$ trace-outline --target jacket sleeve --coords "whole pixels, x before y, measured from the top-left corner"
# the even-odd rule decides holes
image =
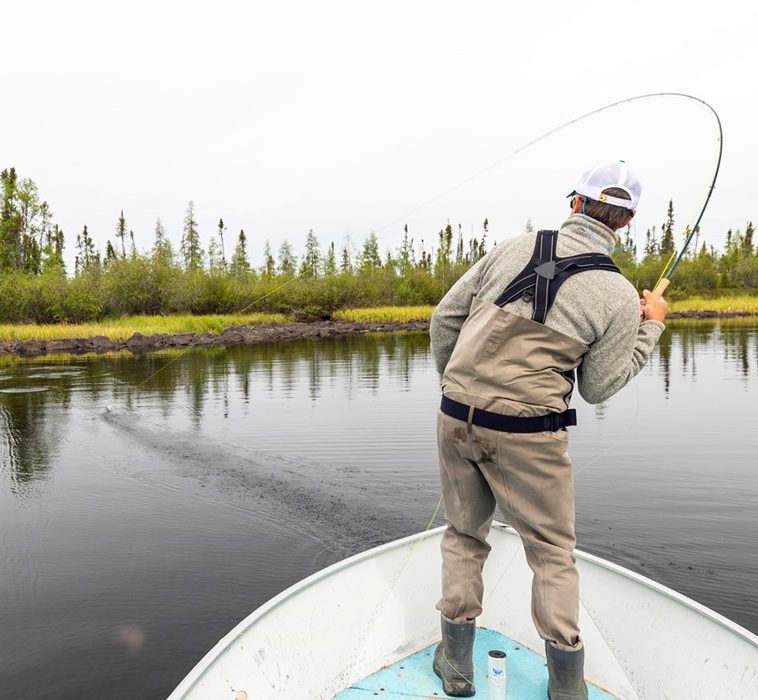
[[[478,293],[481,287],[482,275],[491,253],[488,253],[466,272],[451,288],[437,306],[432,316],[430,327],[431,349],[437,370],[442,374],[451,356],[459,335],[462,326],[468,316],[472,300]]]
[[[601,403],[622,389],[646,364],[665,326],[659,321],[649,321],[639,322],[639,307],[636,302],[625,306],[612,316],[610,325],[605,333],[591,345],[578,368],[578,387],[580,395],[591,404]]]

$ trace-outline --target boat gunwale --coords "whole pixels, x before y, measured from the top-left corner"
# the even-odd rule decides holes
[[[335,573],[353,566],[382,553],[417,543],[440,534],[447,527],[444,525],[398,539],[358,553],[328,566],[293,584],[253,611],[226,634],[201,658],[173,691],[168,700],[177,700],[197,682],[212,666],[212,662],[220,657],[234,642],[236,638],[295,594],[302,592],[316,583],[331,576]],[[667,597],[713,621],[758,648],[758,636],[726,617],[682,594],[645,576],[595,555],[579,550],[573,550],[576,558],[622,576]],[[494,521],[491,527],[517,537],[516,531],[507,524]]]

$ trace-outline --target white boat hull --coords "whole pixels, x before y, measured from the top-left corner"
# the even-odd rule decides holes
[[[439,637],[439,615],[433,607],[439,596],[440,542],[442,527],[369,550],[314,574],[266,603],[221,639],[170,695],[169,700],[232,700],[246,695],[250,700],[315,699],[331,700],[335,694],[367,675],[431,644]],[[576,552],[581,584],[580,624],[587,649],[586,674],[589,680],[621,699],[680,700],[755,700],[758,696],[758,637],[705,607],[646,578],[591,555]],[[531,577],[518,536],[509,527],[495,523],[489,538],[493,548],[484,570],[485,588],[484,612],[477,624],[500,631],[539,653],[543,646],[533,627],[530,614]]]

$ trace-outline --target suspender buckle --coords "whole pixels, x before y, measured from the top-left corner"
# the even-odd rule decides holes
[[[496,306],[502,307],[521,298],[528,304],[533,303],[532,320],[544,324],[559,288],[563,282],[574,274],[592,269],[620,272],[611,259],[607,256],[597,253],[588,252],[566,257],[557,257],[556,250],[558,231],[539,231],[536,238],[534,251],[532,257],[523,270],[508,285],[494,302]]]
[[[552,413],[547,416],[549,423],[549,430],[554,431],[562,429],[569,426],[574,426],[577,424],[576,413],[576,409],[569,409],[561,413]]]
[[[552,259],[539,265],[534,268],[534,272],[540,277],[550,280],[554,279],[556,272],[556,259]]]

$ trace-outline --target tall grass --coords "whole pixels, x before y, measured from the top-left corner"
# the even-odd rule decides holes
[[[708,298],[697,296],[670,302],[669,307],[669,312],[685,313],[704,312],[727,313],[746,313],[758,314],[758,296],[741,295],[713,298]]]
[[[0,341],[23,340],[46,341],[73,338],[89,338],[97,336],[105,336],[114,340],[125,340],[137,332],[144,335],[167,334],[186,332],[205,333],[220,333],[231,326],[252,326],[268,324],[284,324],[293,318],[283,314],[248,313],[241,314],[149,316],[141,315],[77,324],[64,323],[58,324],[0,324]]]
[[[285,324],[296,319],[292,315],[272,313],[243,313],[237,314],[194,315],[190,314],[161,316],[137,315],[84,323],[37,324],[33,323],[11,324],[0,324],[0,342],[17,340],[44,341],[102,336],[115,340],[125,340],[137,332],[144,335],[171,334],[186,332],[205,333],[221,333],[231,326],[254,326],[268,324]],[[332,315],[333,320],[357,323],[380,323],[428,321],[431,317],[435,307],[431,305],[413,306],[391,306],[345,309],[335,311]],[[671,301],[669,305],[669,313],[696,313],[711,312],[719,314],[758,314],[758,296],[743,295],[714,298],[707,298],[700,296]]]
[[[435,307],[430,305],[410,306],[406,307],[392,306],[371,308],[347,309],[336,311],[332,317],[337,320],[360,323],[378,323],[397,322],[426,321],[430,319]]]

